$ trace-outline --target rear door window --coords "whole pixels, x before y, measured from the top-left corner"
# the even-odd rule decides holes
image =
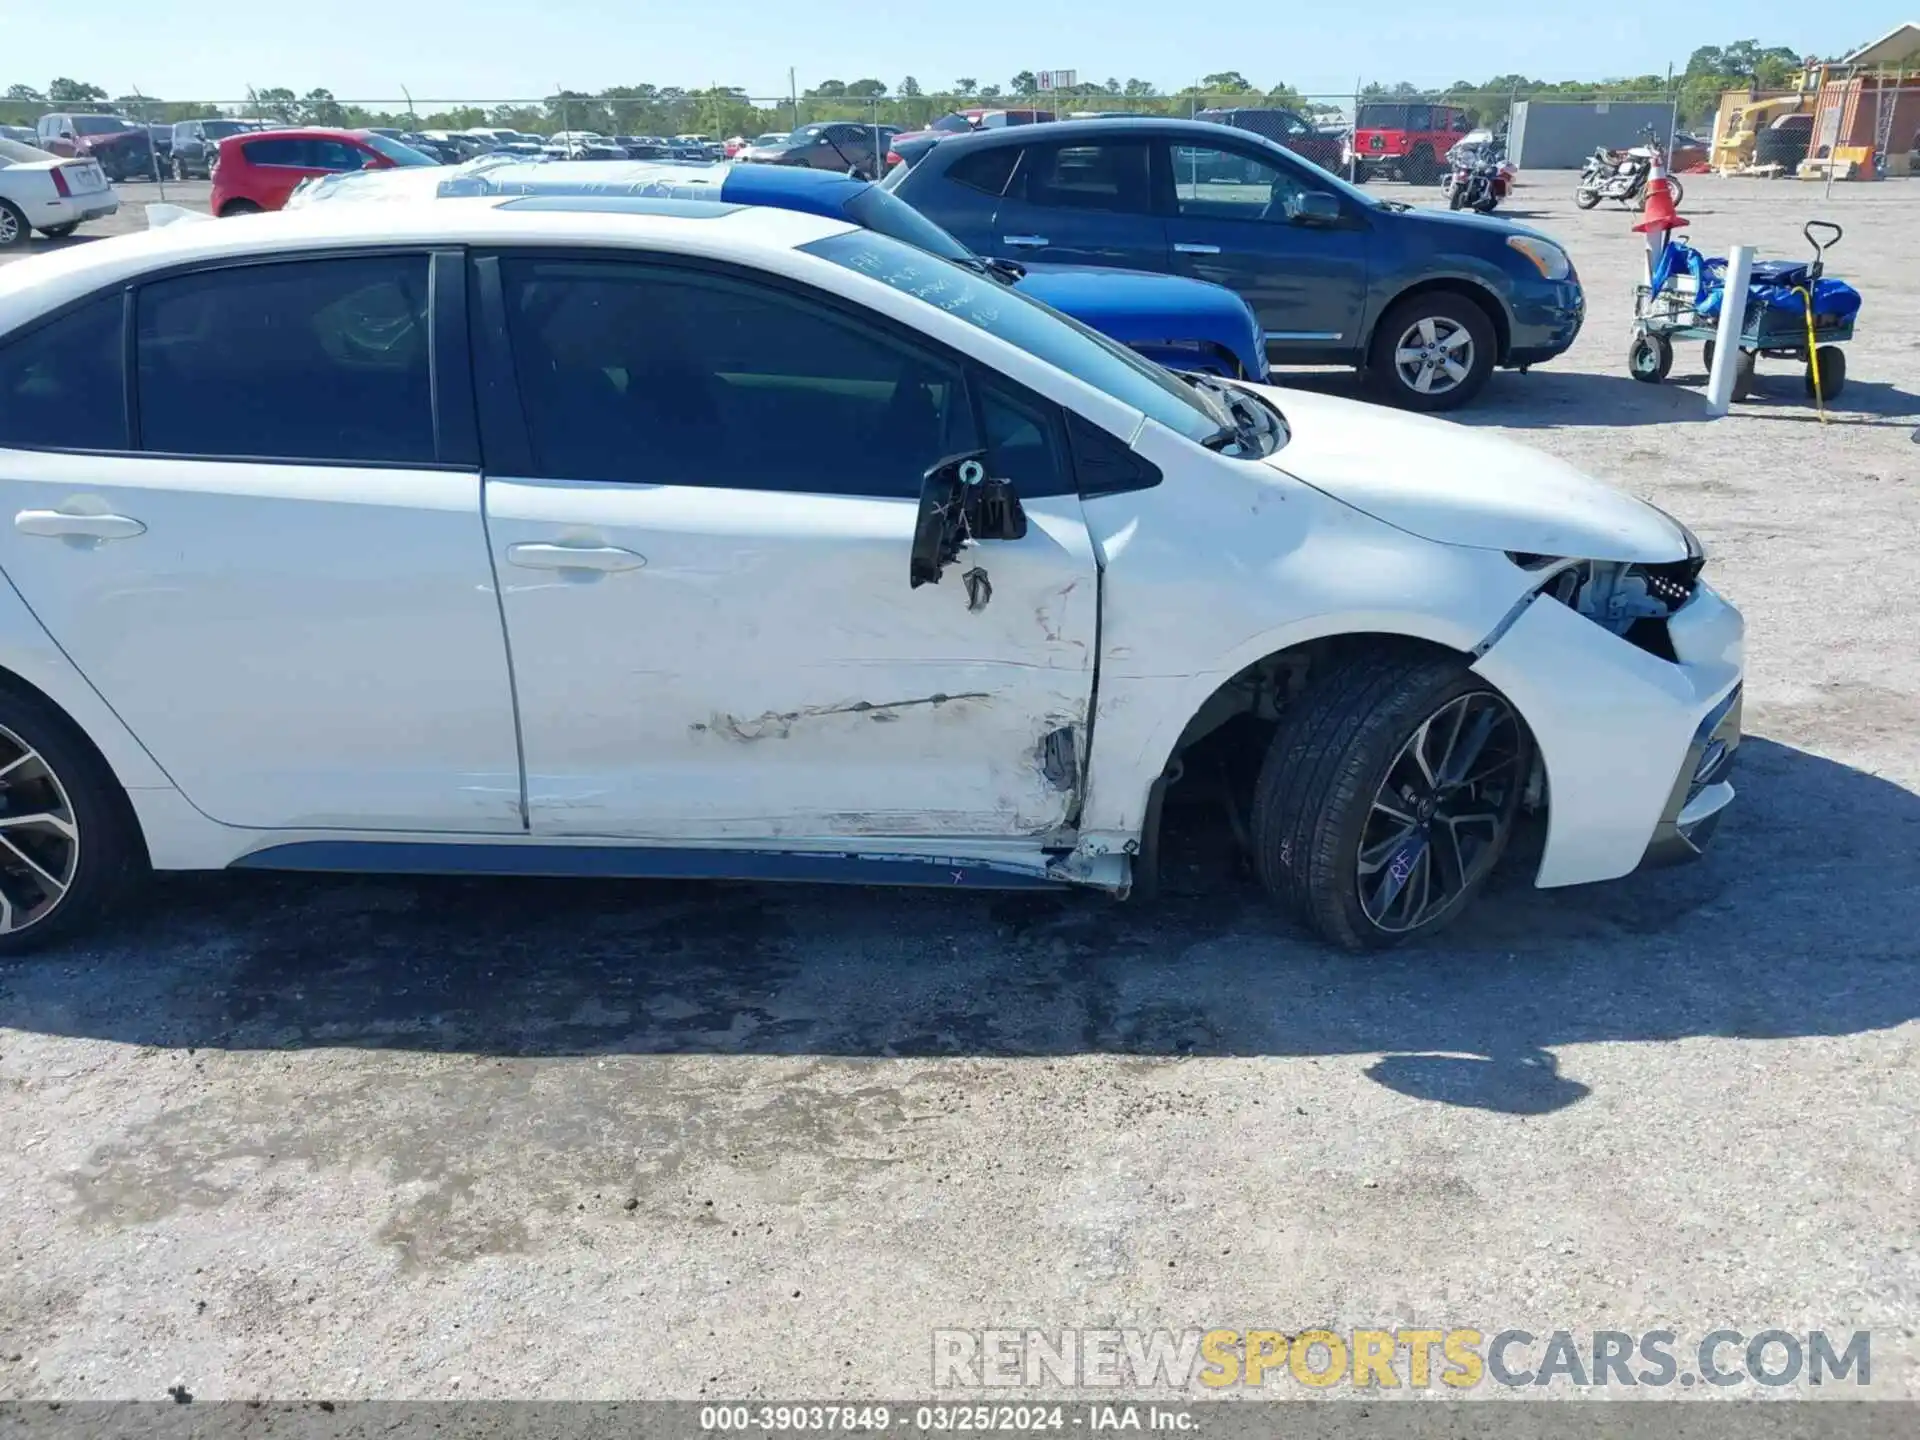
[[[293,137],[279,137],[248,142],[243,148],[247,162],[254,165],[311,168],[306,140]]]
[[[1431,106],[1417,105],[1408,107],[1404,129],[1411,131],[1426,131],[1433,127],[1433,114]]]
[[[1088,144],[1035,145],[1026,147],[1014,185],[1017,195],[1032,204],[1057,208],[1091,210],[1145,215],[1152,211],[1148,145],[1144,140]]]
[[[152,282],[138,292],[136,340],[141,449],[172,455],[425,465],[436,460],[428,318],[428,259],[424,254],[311,260],[225,268]]]
[[[0,345],[0,447],[13,446],[92,450],[126,450],[129,445],[125,404],[123,296],[116,291]]]

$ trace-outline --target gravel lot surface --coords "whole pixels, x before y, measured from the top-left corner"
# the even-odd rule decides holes
[[[1804,219],[1830,215],[1848,228],[1831,260],[1867,297],[1846,394],[1822,426],[1793,367],[1763,361],[1761,393],[1726,420],[1705,424],[1697,348],[1658,389],[1626,377],[1627,318],[1642,242],[1619,209],[1575,212],[1570,174],[1523,188],[1511,211],[1570,244],[1592,307],[1576,350],[1530,375],[1502,374],[1464,419],[1572,460],[1689,520],[1711,550],[1710,576],[1748,615],[1751,657],[1739,804],[1702,864],[1570,893],[1508,885],[1437,945],[1367,962],[1327,952],[1267,912],[1244,880],[1193,872],[1153,909],[1098,899],[639,884],[169,877],[114,931],[0,971],[0,1397],[349,1397],[909,1396],[928,1393],[936,1327],[1472,1327],[1493,1330],[1872,1331],[1872,1395],[1920,1397],[1920,645],[1920,291],[1914,273],[1920,181],[1836,187],[1687,178],[1692,235],[1711,254],[1742,240],[1793,257]]]

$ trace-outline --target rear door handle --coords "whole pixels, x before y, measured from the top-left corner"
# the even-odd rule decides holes
[[[137,519],[113,514],[78,514],[61,511],[36,509],[17,512],[14,523],[16,530],[27,535],[50,537],[77,537],[101,541],[136,537],[148,528]]]
[[[646,564],[645,558],[636,552],[621,547],[574,545],[537,542],[509,544],[506,552],[509,562],[522,568],[549,570],[578,570],[598,572],[614,572],[638,569]]]
[[[1218,245],[1181,242],[1176,242],[1173,247],[1175,252],[1184,254],[1205,255],[1215,255],[1221,253]]]
[[[1048,237],[1035,235],[1005,235],[1003,239],[1003,244],[1019,248],[1040,248],[1050,244]]]

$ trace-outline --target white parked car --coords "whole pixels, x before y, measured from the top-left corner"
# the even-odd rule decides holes
[[[14,140],[0,139],[0,250],[26,244],[33,229],[57,238],[70,234],[86,221],[114,214],[118,208],[118,198],[100,165],[95,160],[64,158]]]
[[[549,196],[327,206],[121,237],[0,268],[0,642],[0,945],[22,947],[96,915],[137,867],[742,877],[1142,889],[1153,879],[1162,795],[1185,774],[1241,767],[1252,857],[1268,889],[1334,942],[1363,949],[1433,930],[1466,906],[1528,811],[1546,816],[1538,885],[1604,880],[1702,845],[1733,794],[1724,776],[1738,738],[1743,622],[1701,578],[1702,551],[1682,524],[1550,458],[1467,429],[1334,398],[1170,374],[975,271],[849,224],[800,213],[673,199]]]

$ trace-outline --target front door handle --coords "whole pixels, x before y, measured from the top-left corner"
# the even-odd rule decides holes
[[[646,564],[645,558],[636,552],[620,547],[528,542],[508,545],[506,553],[509,562],[522,568],[549,570],[577,570],[599,572],[614,572],[638,569]]]
[[[147,527],[137,519],[113,514],[81,514],[55,510],[30,509],[17,512],[14,523],[16,530],[27,535],[50,537],[72,537],[102,541],[135,537],[145,532]]]
[[[1176,242],[1173,246],[1174,251],[1182,254],[1205,255],[1218,255],[1221,248],[1217,245],[1181,242]]]
[[[1046,247],[1050,242],[1047,237],[1036,235],[1004,235],[1002,244],[1019,248],[1039,248]]]

